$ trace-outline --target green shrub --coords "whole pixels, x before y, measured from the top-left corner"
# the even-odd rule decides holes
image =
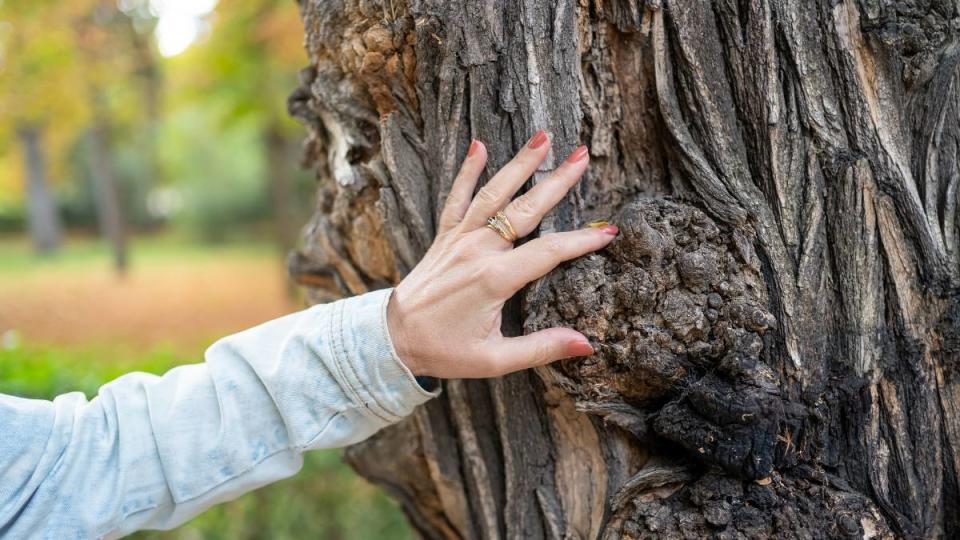
[[[25,209],[23,205],[10,203],[0,203],[0,233],[17,233],[25,231],[27,227]]]

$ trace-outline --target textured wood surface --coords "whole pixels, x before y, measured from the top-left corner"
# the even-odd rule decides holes
[[[310,63],[290,101],[291,113],[308,125],[307,160],[320,179],[316,211],[290,269],[317,302],[390,285],[412,268],[430,243],[439,211],[471,137],[487,143],[492,174],[540,127],[550,132],[554,150],[542,173],[580,143],[590,145],[592,165],[580,186],[542,223],[540,234],[577,227],[589,219],[616,217],[625,232],[606,252],[563,266],[508,305],[503,324],[509,334],[549,324],[574,324],[594,340],[599,352],[592,359],[486,381],[447,381],[443,395],[400,424],[348,452],[350,463],[398,499],[424,538],[865,537],[956,537],[960,535],[960,230],[958,222],[960,123],[958,6],[948,1],[820,0],[503,1],[301,0]]]

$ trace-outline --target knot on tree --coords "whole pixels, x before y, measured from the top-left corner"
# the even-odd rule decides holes
[[[597,353],[588,359],[564,361],[558,367],[567,390],[575,396],[580,409],[604,416],[608,422],[621,426],[643,440],[666,441],[683,447],[696,459],[752,480],[770,475],[773,469],[780,422],[789,406],[780,399],[777,376],[761,359],[764,333],[776,324],[766,307],[767,293],[753,249],[742,232],[725,229],[697,208],[668,199],[638,199],[626,205],[614,219],[622,233],[606,250],[571,262],[544,278],[529,294],[533,315],[525,322],[529,332],[555,325],[573,327],[589,337]]]
[[[948,66],[957,53],[956,48],[957,38],[960,33],[960,19],[955,6],[945,2],[932,2],[921,0],[906,0],[888,3],[875,0],[866,0],[861,3],[859,16],[863,33],[875,36],[885,45],[896,51],[903,63],[902,75],[908,86],[923,84],[942,66]]]
[[[841,539],[888,538],[893,537],[875,506],[845,483],[806,468],[797,471],[797,477],[774,475],[774,479],[758,483],[731,478],[711,471],[684,485],[666,497],[638,494],[627,497],[621,507],[615,509],[610,528],[620,533],[608,537],[624,540],[647,538],[772,538],[797,539],[822,538]]]

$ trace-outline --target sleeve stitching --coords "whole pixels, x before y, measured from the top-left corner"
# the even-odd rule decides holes
[[[420,385],[415,376],[398,355],[389,332],[387,317],[387,312],[389,300],[393,293],[393,289],[391,289],[382,302],[380,309],[380,324],[383,334],[387,339],[387,343],[390,355],[392,359],[400,368],[404,375],[413,385],[417,392],[426,397],[433,398],[438,396],[440,392],[439,388],[433,391],[428,391]]]
[[[391,411],[389,407],[385,406],[380,400],[374,391],[364,385],[364,389],[374,403],[385,413],[386,418],[382,418],[391,423],[401,420],[402,416],[396,414]],[[362,383],[362,380],[353,364],[348,362],[347,365],[350,370],[356,379]],[[344,348],[344,354],[346,357],[345,341],[343,338],[343,333],[345,325],[341,324],[339,329],[341,336],[341,344]]]
[[[333,361],[339,376],[344,382],[344,388],[361,411],[366,411],[367,416],[372,416],[381,421],[392,423],[390,419],[384,417],[368,405],[353,382],[345,371],[344,364],[350,365],[346,358],[346,352],[342,334],[343,326],[343,302],[337,302],[334,306],[334,312],[330,320],[330,334],[332,343],[331,350]],[[337,323],[337,329],[332,328]]]

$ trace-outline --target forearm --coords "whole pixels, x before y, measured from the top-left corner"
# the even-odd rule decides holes
[[[205,363],[177,368],[160,377],[133,373],[104,386],[96,398],[88,403],[79,393],[59,397],[52,403],[3,398],[0,402],[0,425],[13,427],[20,441],[0,443],[0,466],[4,467],[0,501],[0,536],[114,537],[142,528],[171,528],[214,504],[295,473],[301,466],[302,450],[342,446],[356,442],[404,416],[429,397],[395,356],[386,331],[384,312],[388,290],[306,310],[224,339],[208,349]]]

